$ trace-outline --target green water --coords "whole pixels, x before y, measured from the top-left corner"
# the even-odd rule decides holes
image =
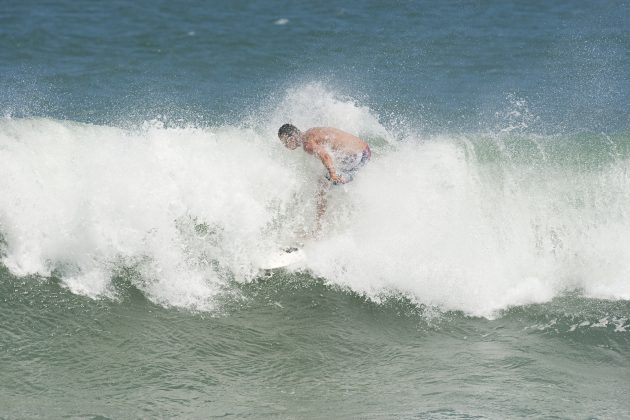
[[[0,405],[5,418],[44,417],[109,418],[135,417],[322,418],[499,418],[528,416],[540,418],[621,418],[627,415],[630,369],[628,321],[629,302],[603,302],[574,295],[557,298],[549,304],[510,309],[494,320],[468,318],[459,313],[445,313],[412,304],[404,298],[390,298],[379,304],[305,275],[274,277],[239,286],[216,313],[198,313],[153,305],[123,279],[116,280],[121,292],[119,300],[94,300],[72,294],[51,279],[17,279],[2,270],[2,287],[0,359],[1,366]]]

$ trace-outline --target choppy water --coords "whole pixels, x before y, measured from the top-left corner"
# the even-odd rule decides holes
[[[1,417],[101,417],[464,418],[550,417],[571,418],[627,418],[630,377],[630,8],[619,2],[504,3],[418,2],[275,3],[265,2],[166,3],[74,2],[7,4],[0,13],[0,403]],[[289,120],[300,127],[337,126],[368,140],[374,158],[353,182],[332,192],[321,239],[303,238],[313,221],[315,184],[322,165],[302,153],[287,151],[276,139],[277,128]],[[299,240],[308,259],[294,269],[266,275],[257,268],[270,250]]]

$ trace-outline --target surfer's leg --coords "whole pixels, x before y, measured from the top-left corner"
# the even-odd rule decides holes
[[[316,220],[315,222],[314,235],[317,235],[321,229],[321,218],[326,211],[327,203],[327,193],[330,188],[331,182],[324,177],[319,180],[317,198]]]

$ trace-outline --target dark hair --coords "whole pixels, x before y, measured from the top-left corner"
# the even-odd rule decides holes
[[[298,128],[291,124],[285,124],[280,127],[280,128],[278,132],[278,137],[281,137],[286,136],[291,137],[300,133],[300,131]]]

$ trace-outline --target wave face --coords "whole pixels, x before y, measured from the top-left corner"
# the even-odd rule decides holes
[[[212,310],[217,296],[232,291],[232,281],[247,282],[257,277],[259,263],[272,248],[297,241],[304,242],[308,259],[300,269],[376,300],[401,292],[418,303],[490,318],[507,307],[548,301],[568,290],[578,290],[586,296],[613,299],[630,299],[629,267],[630,251],[629,133],[614,135],[535,136],[523,130],[529,117],[522,102],[505,112],[504,125],[491,132],[423,135],[402,124],[389,124],[374,111],[319,84],[297,85],[238,123],[207,126],[172,126],[156,119],[131,127],[95,125],[45,118],[2,118],[0,127],[0,230],[3,239],[2,262],[14,275],[54,276],[75,293],[96,297],[117,297],[114,277],[125,276],[151,300],[162,305]],[[313,226],[316,179],[322,173],[321,163],[303,153],[285,150],[276,139],[276,129],[287,120],[302,128],[323,125],[337,126],[366,138],[373,147],[373,159],[350,185],[332,189],[321,238],[314,240],[305,235]]]

